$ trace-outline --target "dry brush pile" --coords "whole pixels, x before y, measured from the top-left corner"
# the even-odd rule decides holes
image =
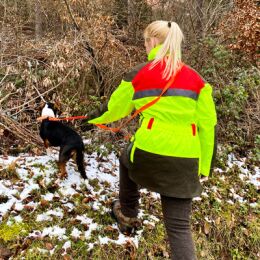
[[[59,39],[51,37],[46,37],[38,41],[21,33],[19,37],[19,47],[15,41],[15,30],[2,30],[1,36],[3,47],[1,52],[0,83],[1,88],[0,101],[0,118],[0,137],[5,146],[9,144],[15,145],[15,141],[29,143],[33,140],[37,145],[41,142],[37,136],[38,126],[35,119],[40,115],[40,106],[43,101],[57,101],[61,102],[64,115],[85,115],[100,103],[100,97],[104,101],[111,93],[118,83],[123,74],[139,59],[139,48],[122,43],[118,38],[125,36],[124,30],[116,34],[113,28],[115,24],[111,17],[102,15],[95,15],[85,22],[81,22],[81,30],[71,30],[66,36]]]

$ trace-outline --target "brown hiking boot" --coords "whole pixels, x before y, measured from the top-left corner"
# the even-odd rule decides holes
[[[141,226],[141,221],[136,217],[128,217],[122,214],[121,207],[119,200],[115,200],[112,204],[112,213],[118,224],[118,227],[123,234],[128,235],[133,234],[137,228]]]

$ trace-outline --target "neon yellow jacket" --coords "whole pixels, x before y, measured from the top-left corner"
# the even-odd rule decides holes
[[[212,87],[202,79],[198,73],[185,64],[176,77],[172,85],[156,104],[142,112],[141,119],[141,124],[133,138],[134,144],[131,153],[132,162],[134,153],[136,147],[142,150],[152,153],[167,156],[186,158],[199,158],[199,170],[198,174],[209,176],[214,148],[215,130],[215,126],[217,122],[215,107],[212,96]],[[152,100],[161,93],[168,81],[161,77],[165,64],[159,64],[151,69],[149,62],[137,66],[124,78],[118,88],[113,92],[108,103],[108,111],[99,117],[89,121],[89,123],[98,124],[106,124],[116,121],[129,115],[134,109],[138,109]],[[159,48],[159,46],[151,51],[148,57],[148,61],[153,60]]]

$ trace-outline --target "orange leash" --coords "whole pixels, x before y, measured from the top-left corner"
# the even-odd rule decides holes
[[[96,124],[97,127],[101,129],[111,131],[115,133],[119,132],[122,128],[126,125],[137,116],[137,115],[153,105],[159,101],[163,94],[167,91],[174,81],[177,75],[185,64],[181,63],[178,69],[171,79],[168,82],[158,97],[144,105],[140,108],[135,111],[131,117],[120,126],[115,128],[111,127],[107,127],[106,125],[100,124]],[[124,139],[129,139],[129,136],[128,136]]]
[[[41,121],[48,118],[49,121],[68,121],[80,119],[85,119],[89,117],[85,116],[75,116],[71,117],[57,118],[45,116],[40,116],[42,117],[37,118],[37,121]]]

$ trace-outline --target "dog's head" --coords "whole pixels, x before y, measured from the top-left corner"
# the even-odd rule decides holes
[[[44,106],[41,113],[41,116],[56,117],[57,117],[59,113],[60,115],[61,109],[60,111],[60,107],[59,105],[55,103],[47,102]]]

